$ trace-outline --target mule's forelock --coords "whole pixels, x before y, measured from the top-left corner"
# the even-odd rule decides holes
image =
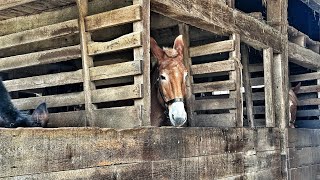
[[[166,55],[170,58],[174,58],[178,56],[178,51],[175,49],[164,47],[163,46],[163,50]]]

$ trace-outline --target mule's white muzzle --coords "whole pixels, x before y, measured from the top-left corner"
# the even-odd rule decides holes
[[[169,107],[169,115],[170,121],[173,126],[181,126],[185,124],[187,120],[187,114],[184,107],[184,103],[182,102],[173,102]]]

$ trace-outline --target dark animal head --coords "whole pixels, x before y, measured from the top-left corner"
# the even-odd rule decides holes
[[[165,48],[161,49],[153,38],[150,39],[152,53],[156,57],[157,61],[159,75],[158,77],[159,101],[165,105],[168,110],[169,118],[172,125],[177,126],[181,126],[186,123],[187,118],[187,114],[185,110],[184,103],[184,98],[186,94],[186,84],[187,70],[183,63],[183,54],[184,44],[183,39],[181,34],[175,40],[173,48]]]
[[[294,124],[296,119],[297,108],[298,102],[297,94],[301,86],[301,85],[300,81],[296,86],[291,88],[289,91],[289,119],[290,117],[289,122],[289,127],[294,128]]]

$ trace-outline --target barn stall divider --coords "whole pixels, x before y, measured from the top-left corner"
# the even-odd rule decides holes
[[[315,180],[319,172],[319,145],[318,130],[298,129],[288,129],[288,101],[289,75],[288,60],[306,68],[317,69],[318,53],[309,54],[305,47],[290,48],[294,45],[288,41],[287,15],[281,10],[287,7],[287,1],[267,0],[267,23],[235,9],[234,1],[202,0],[193,1],[191,7],[189,1],[157,0],[128,0],[116,2],[112,1],[93,0],[88,2],[83,0],[69,1],[14,0],[0,4],[0,26],[5,28],[0,30],[0,72],[16,106],[22,110],[30,110],[43,101],[48,103],[50,114],[49,127],[60,127],[46,129],[34,128],[0,129],[1,165],[0,178],[41,179],[211,179],[295,179],[299,175]],[[149,36],[153,36],[160,45],[172,46],[172,38],[179,34],[183,34],[186,47],[184,53],[185,63],[189,72],[187,106],[190,127],[183,128],[165,127],[142,127],[150,125],[150,69]],[[314,51],[318,43],[308,38],[306,47]],[[253,49],[260,54],[259,61],[251,62]],[[255,92],[254,85],[261,85],[263,90]],[[304,153],[309,154],[312,158],[304,159]],[[291,75],[290,81],[295,82]]]

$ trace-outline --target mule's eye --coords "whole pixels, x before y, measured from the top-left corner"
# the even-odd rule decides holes
[[[160,75],[160,79],[162,80],[166,80],[166,77],[162,75]]]

